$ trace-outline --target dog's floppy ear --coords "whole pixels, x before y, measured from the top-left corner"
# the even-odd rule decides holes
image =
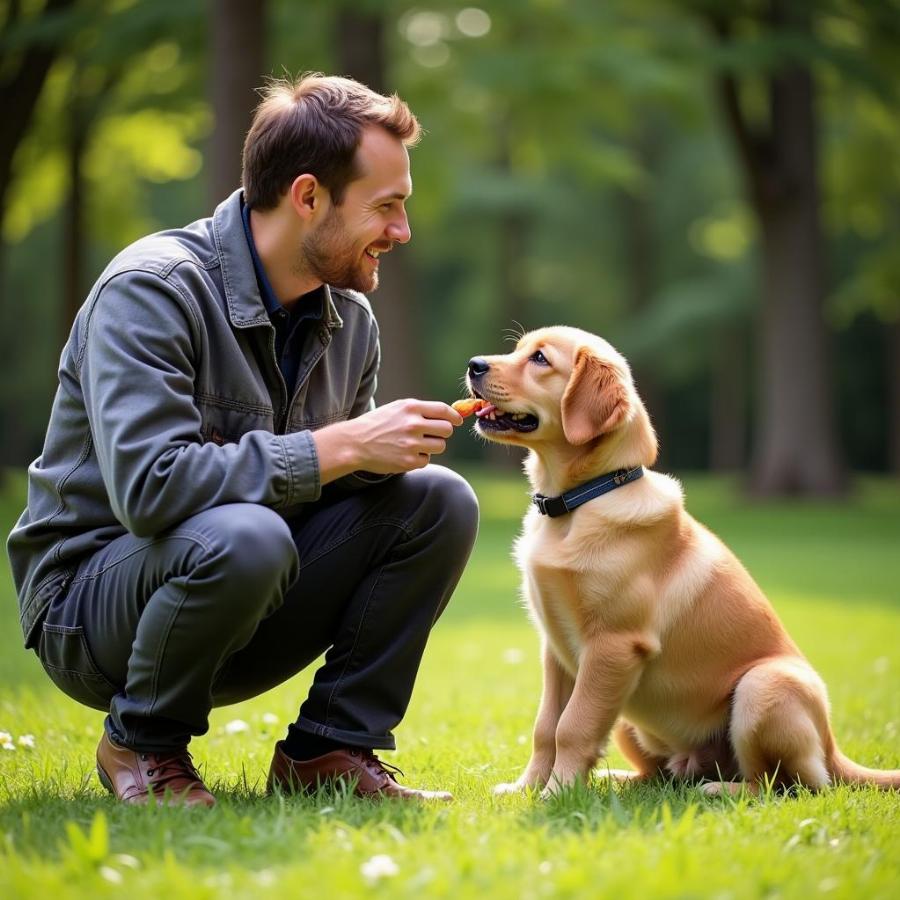
[[[628,406],[626,391],[614,368],[592,354],[588,347],[582,347],[577,352],[574,368],[561,402],[562,425],[567,441],[573,445],[581,445],[613,429],[626,414]]]

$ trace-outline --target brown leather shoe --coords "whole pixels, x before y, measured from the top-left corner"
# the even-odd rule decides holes
[[[394,775],[394,768],[383,762],[371,751],[358,748],[341,749],[306,761],[293,760],[285,754],[282,748],[283,742],[277,742],[267,781],[267,792],[272,793],[277,788],[287,793],[312,792],[322,785],[346,782],[354,784],[354,792],[357,796],[373,798],[394,797],[406,800],[432,800],[448,802],[452,800],[451,793],[410,789],[399,784]]]
[[[187,749],[164,753],[140,752],[116,745],[105,732],[97,748],[97,769],[101,783],[120,800],[126,803],[141,804],[151,802],[167,805],[202,806],[215,806],[215,799],[202,782]]]

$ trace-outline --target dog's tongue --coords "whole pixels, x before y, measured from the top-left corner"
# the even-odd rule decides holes
[[[495,412],[497,408],[493,404],[486,402],[480,409],[476,410],[475,417],[482,417],[488,415],[493,412]]]

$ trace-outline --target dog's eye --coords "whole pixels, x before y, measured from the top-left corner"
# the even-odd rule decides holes
[[[534,362],[540,365],[549,366],[549,362],[541,351],[537,350],[529,357],[530,361]]]

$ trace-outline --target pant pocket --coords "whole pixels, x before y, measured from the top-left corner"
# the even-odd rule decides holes
[[[73,699],[88,706],[104,711],[108,709],[111,699],[119,691],[97,667],[92,655],[81,626],[66,626],[44,622],[37,654],[45,670],[56,686]]]

